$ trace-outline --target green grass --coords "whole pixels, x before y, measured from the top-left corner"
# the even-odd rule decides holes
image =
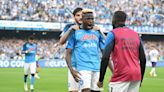
[[[42,68],[40,75],[41,79],[35,81],[35,92],[67,92],[67,68]],[[23,85],[23,68],[0,68],[0,92],[24,92]],[[158,76],[156,77],[150,77],[149,74],[150,68],[147,68],[146,71],[143,83],[141,89],[140,87],[140,92],[164,92],[164,68],[157,68],[157,72]],[[104,86],[104,92],[107,92],[108,80],[109,76],[110,78],[110,73],[108,69],[107,73],[108,72],[105,77]],[[28,80],[28,84],[29,82],[31,80]]]

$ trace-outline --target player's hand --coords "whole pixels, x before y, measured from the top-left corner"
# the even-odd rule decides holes
[[[70,27],[74,30],[79,30],[80,29],[78,25],[74,25]]]
[[[30,48],[26,51],[29,53],[30,53],[35,49],[31,48]]]
[[[74,78],[76,82],[80,82],[78,81],[81,80],[80,76],[78,75],[82,75],[80,73],[73,69],[70,69],[71,73]]]
[[[103,87],[103,82],[98,81],[97,84],[98,87],[101,88]]]
[[[25,52],[26,54],[31,52],[29,51],[31,50],[26,50]]]
[[[98,26],[94,26],[93,29],[94,30],[100,31],[100,28]]]

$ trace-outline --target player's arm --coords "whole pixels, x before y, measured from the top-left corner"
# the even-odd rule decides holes
[[[106,70],[109,64],[109,66],[111,71],[113,72],[113,70],[114,70],[111,62],[109,61],[110,55],[114,47],[114,40],[113,40],[108,44],[107,45],[105,48],[103,52],[103,56],[101,62],[100,71],[99,82],[97,83],[98,87],[103,87],[103,82],[106,71]]]
[[[140,64],[141,70],[141,83],[142,81],[144,76],[146,63],[146,58],[143,46],[142,41],[140,40],[139,53]]]
[[[25,45],[24,43],[23,48],[21,53],[24,54],[29,53],[29,52],[26,47],[26,43]]]
[[[71,49],[67,49],[66,54],[66,59],[67,65],[70,71],[76,82],[78,82],[80,80],[79,73],[75,70],[73,68],[71,64],[72,50]]]
[[[65,57],[67,65],[70,71],[76,82],[77,82],[81,79],[80,78],[77,71],[74,70],[71,63],[72,61],[71,62],[72,53],[72,49],[74,49],[75,44],[75,40],[74,35],[73,33],[69,39],[68,38],[68,43],[66,49],[67,47],[66,54],[66,59]]]
[[[108,65],[109,60],[111,52],[112,52],[114,45],[114,39],[111,43],[106,46],[103,52],[103,56],[101,62],[100,74],[100,78],[99,81],[102,82],[103,81],[106,70],[106,69]],[[111,71],[112,73],[113,71],[114,70],[112,66],[110,67]]]
[[[65,57],[67,65],[70,71],[73,69],[71,64],[72,60],[71,62],[72,53],[72,49],[74,49],[74,39],[72,35],[68,40],[68,43],[66,47],[66,59]]]
[[[66,54],[66,59],[65,57],[67,65],[70,71],[73,70],[71,63],[72,51],[72,49],[68,48],[67,47]]]
[[[78,25],[74,25],[72,26],[68,29],[69,30],[65,32],[61,37],[59,41],[59,44],[62,45],[65,43],[66,43],[66,42],[68,38],[72,33],[72,31],[77,30],[79,30],[79,26]]]
[[[109,61],[110,55],[114,47],[114,34],[112,32],[108,32],[107,38],[105,43],[105,47],[103,51],[103,54],[101,62],[100,73],[99,81],[97,85],[100,87],[104,86],[103,85],[103,82],[106,71],[107,66],[109,66],[110,69],[113,73],[113,69],[114,70],[111,62]]]
[[[106,44],[110,44],[111,41],[114,40],[114,33],[111,31],[109,31],[107,35],[104,47],[108,45]],[[108,66],[109,66],[110,69],[112,63],[110,61]],[[110,59],[110,58],[109,57],[109,59]]]

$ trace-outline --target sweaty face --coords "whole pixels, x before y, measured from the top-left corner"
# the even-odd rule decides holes
[[[82,11],[80,11],[76,13],[74,17],[76,22],[79,24],[82,24]]]
[[[83,14],[83,19],[82,17],[83,23],[84,30],[85,29],[92,29],[94,25],[94,17],[92,13],[88,13],[90,14]]]

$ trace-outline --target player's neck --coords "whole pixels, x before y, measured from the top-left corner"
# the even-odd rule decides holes
[[[119,23],[121,24],[115,24],[113,25],[113,29],[121,27],[125,27],[125,24]]]

